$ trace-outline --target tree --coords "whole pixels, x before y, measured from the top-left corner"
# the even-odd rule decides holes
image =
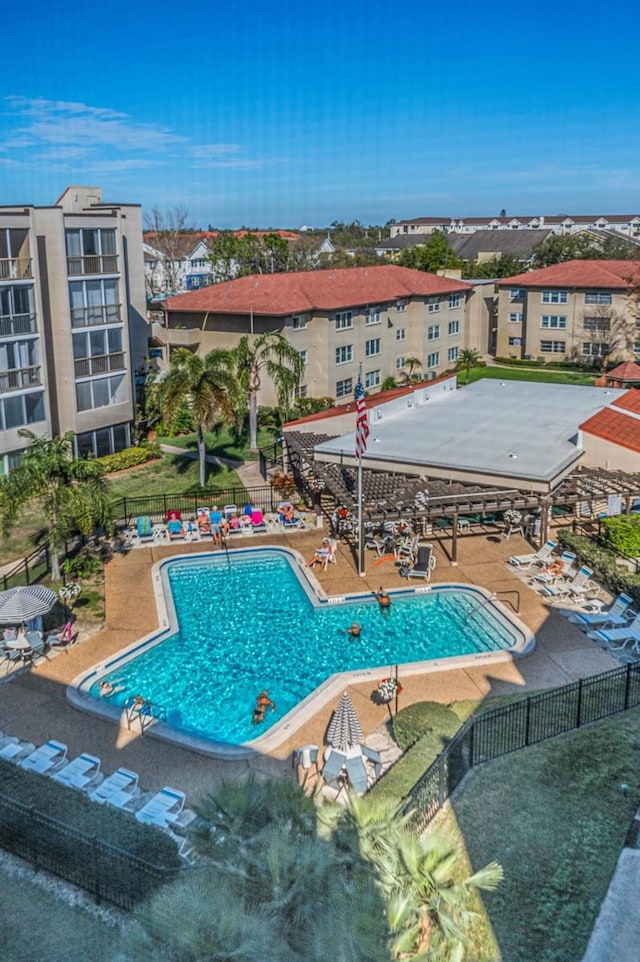
[[[463,278],[501,278],[508,277],[525,272],[528,268],[515,254],[506,253],[483,260],[466,261],[462,273]]]
[[[231,353],[221,350],[212,350],[204,358],[185,348],[179,348],[172,352],[168,374],[158,385],[158,401],[164,420],[170,424],[176,419],[186,404],[190,410],[195,427],[199,460],[199,477],[201,488],[206,484],[206,447],[204,439],[204,429],[210,429],[219,418],[225,423],[232,423],[235,416],[234,412],[238,403],[237,386],[231,370]]]
[[[27,429],[21,429],[18,434],[29,441],[21,465],[10,472],[1,482],[2,527],[4,536],[8,534],[15,525],[19,511],[26,504],[35,499],[39,501],[47,521],[46,542],[50,552],[52,580],[60,580],[60,554],[67,539],[76,532],[89,535],[99,526],[108,524],[110,517],[109,483],[103,476],[103,469],[99,462],[89,459],[73,459],[73,432],[54,438],[40,438]]]
[[[478,350],[474,349],[463,349],[459,352],[456,364],[456,369],[464,369],[466,372],[465,384],[468,384],[470,369],[474,366],[481,360],[481,356]]]
[[[575,259],[581,259],[596,258],[600,256],[600,250],[594,243],[593,239],[581,234],[553,234],[533,247],[532,268],[537,269],[545,267]]]
[[[415,371],[423,366],[421,359],[416,357],[405,357],[405,367],[407,370],[402,372],[405,379],[409,382],[413,380]]]
[[[449,246],[445,232],[435,230],[424,243],[410,248],[405,248],[401,253],[397,262],[402,266],[433,273],[448,269],[457,269],[462,267],[463,263],[454,253]]]
[[[144,274],[148,297],[154,297],[162,293],[171,293],[179,289],[180,271],[184,253],[184,235],[193,231],[188,225],[188,212],[185,207],[178,205],[164,213],[156,206],[144,217],[145,229],[151,235],[148,239],[149,245],[160,254],[162,270],[156,274]]]
[[[279,405],[287,410],[299,384],[304,370],[304,363],[299,352],[290,344],[281,332],[273,331],[259,335],[251,343],[248,336],[243,336],[237,346],[232,352],[233,362],[239,389],[248,402],[250,430],[250,450],[257,450],[257,399],[263,372],[270,378],[275,388]]]
[[[597,305],[589,309],[585,310],[582,316],[582,323],[584,339],[580,353],[592,359],[599,364],[601,370],[606,370],[610,358],[618,353],[624,353],[632,351],[635,331],[635,326],[630,323],[625,316],[608,305]]]

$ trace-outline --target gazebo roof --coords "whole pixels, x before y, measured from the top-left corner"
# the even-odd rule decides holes
[[[607,379],[625,382],[640,382],[640,365],[632,361],[625,361],[607,373]]]

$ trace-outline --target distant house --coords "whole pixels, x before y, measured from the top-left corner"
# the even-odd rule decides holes
[[[469,233],[454,231],[446,233],[447,242],[452,251],[461,259],[467,261],[477,260],[481,261],[507,254],[514,255],[525,265],[531,262],[535,246],[548,238],[553,231],[528,228],[515,231],[491,231],[479,230]],[[394,258],[405,249],[423,245],[429,241],[431,234],[400,234],[383,240],[376,245],[376,252],[381,256],[386,255]]]
[[[421,217],[397,222],[391,226],[391,238],[401,235],[408,236],[433,233],[438,230],[446,232],[473,233],[477,231],[488,231],[546,229],[556,233],[575,233],[587,229],[609,230],[628,237],[640,237],[640,214],[576,215],[559,214],[553,215],[478,217]]]
[[[496,355],[518,358],[529,357],[558,361],[570,359],[585,360],[610,357],[628,360],[640,353],[640,309],[632,294],[634,287],[640,280],[640,265],[632,261],[606,260],[573,260],[517,275],[497,281],[498,294]]]

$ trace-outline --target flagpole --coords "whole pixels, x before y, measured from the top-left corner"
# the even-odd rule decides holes
[[[358,463],[357,478],[357,561],[358,573],[361,577],[365,577],[363,519],[363,468],[362,459],[366,447],[369,430],[364,388],[362,382],[362,365],[360,363],[356,393],[356,422],[355,455]]]
[[[363,478],[362,455],[358,459],[357,486],[357,498],[358,502],[357,521],[358,545],[358,572],[361,577],[365,577],[364,552],[363,521],[362,505],[363,499],[362,482]]]

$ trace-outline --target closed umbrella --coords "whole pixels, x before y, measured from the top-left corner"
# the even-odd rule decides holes
[[[12,588],[0,593],[0,623],[10,623],[25,622],[49,611],[57,601],[57,596],[52,590],[41,585],[31,585]]]
[[[364,733],[348,693],[344,692],[340,702],[330,722],[327,732],[327,740],[330,746],[342,752],[346,752],[351,747],[364,741]]]

